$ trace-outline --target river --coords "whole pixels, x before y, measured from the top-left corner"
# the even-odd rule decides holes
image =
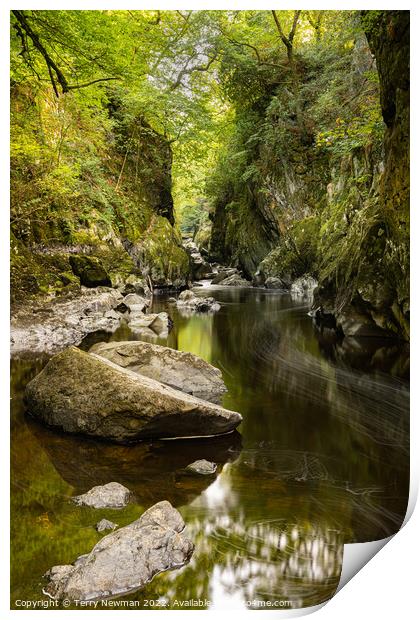
[[[53,565],[69,563],[90,550],[101,536],[93,527],[103,516],[125,526],[156,502],[165,498],[181,511],[196,549],[188,566],[156,576],[144,590],[122,597],[119,601],[135,601],[140,608],[179,609],[196,605],[210,609],[300,607],[318,604],[332,596],[340,578],[343,544],[381,539],[399,530],[406,511],[409,480],[408,346],[385,341],[345,339],[340,342],[330,333],[316,332],[308,315],[308,305],[284,293],[256,289],[211,287],[194,289],[197,294],[214,296],[223,306],[217,314],[185,316],[163,296],[155,297],[152,312],[167,310],[175,323],[167,339],[156,338],[153,342],[196,354],[221,369],[228,391],[222,405],[244,415],[238,431],[219,438],[143,443],[136,446],[116,446],[51,431],[25,415],[22,398],[26,383],[46,364],[47,356],[24,356],[12,360],[12,594],[12,608],[16,600],[42,599],[43,573]],[[118,481],[132,490],[136,499],[126,508],[118,511],[81,508],[70,503],[69,497],[110,481]],[[201,457],[218,463],[218,477],[184,475],[184,466]],[[80,346],[86,350],[96,341],[137,339],[125,324],[113,334],[90,334]]]

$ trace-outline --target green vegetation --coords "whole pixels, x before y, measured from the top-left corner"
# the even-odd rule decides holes
[[[93,254],[116,284],[133,271],[149,275],[157,286],[184,285],[189,277],[188,261],[181,244],[180,231],[191,236],[218,261],[239,265],[250,278],[260,268],[277,277],[302,275],[306,271],[318,278],[331,297],[329,305],[337,315],[358,297],[389,331],[408,336],[408,11],[18,11],[11,14],[12,162],[12,286],[17,301],[29,294],[62,293],[78,287],[68,260],[69,253]],[[374,300],[368,290],[376,281],[385,295]]]

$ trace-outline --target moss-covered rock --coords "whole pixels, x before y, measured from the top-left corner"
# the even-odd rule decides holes
[[[154,215],[147,230],[144,234],[139,236],[135,243],[129,245],[129,251],[135,262],[138,269],[145,275],[150,276],[153,285],[159,288],[181,288],[187,284],[190,273],[189,257],[182,246],[182,239],[177,229],[171,226],[166,218]]]
[[[269,278],[277,278],[281,281],[283,286],[288,288],[295,279],[306,273],[317,275],[317,246],[320,222],[318,217],[309,217],[295,223],[286,231],[282,235],[280,242],[264,259],[258,266],[258,272],[263,281]]]
[[[99,286],[111,286],[111,281],[107,273],[98,259],[94,257],[86,255],[70,255],[69,262],[74,274],[78,277],[83,285],[92,288]]]

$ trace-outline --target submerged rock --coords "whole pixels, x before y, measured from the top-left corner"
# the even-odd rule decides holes
[[[100,286],[106,286],[111,287],[112,285],[110,277],[98,259],[95,257],[87,255],[76,254],[72,254],[69,258],[70,265],[74,274],[79,277],[81,284],[87,287],[92,288]]]
[[[184,290],[179,296],[177,303],[177,307],[182,309],[186,309],[192,312],[214,312],[219,311],[221,307],[219,303],[212,297],[206,297],[206,298],[197,296],[190,290]]]
[[[50,359],[46,366],[26,387],[25,399],[29,413],[47,424],[71,433],[79,433],[119,442],[135,441],[143,439],[216,435],[232,431],[243,420],[240,414],[181,392],[143,375],[136,374],[101,357],[71,347]]]
[[[203,475],[211,475],[217,472],[217,467],[216,463],[210,462],[204,459],[200,459],[190,464],[186,467],[186,471],[196,474]]]
[[[120,508],[124,507],[128,504],[130,497],[130,490],[116,482],[111,482],[102,486],[96,486],[94,487],[84,494],[72,498],[72,501],[79,506],[86,506],[96,508]]]
[[[201,399],[216,403],[220,403],[222,395],[228,391],[223,381],[222,372],[199,357],[188,352],[178,351],[171,348],[139,341],[98,343],[90,349],[90,353],[94,353],[122,367],[151,378]]]
[[[106,519],[102,519],[96,524],[95,529],[99,532],[105,531],[108,530],[115,530],[118,526],[118,525]]]
[[[83,601],[106,598],[117,595],[121,595],[143,587],[158,573],[180,567],[188,562],[194,550],[194,544],[182,533],[185,525],[180,513],[165,500],[151,507],[136,521],[105,536],[94,546],[90,553],[79,557],[75,564],[52,567],[44,576],[50,581],[42,591],[55,600],[67,599]]]

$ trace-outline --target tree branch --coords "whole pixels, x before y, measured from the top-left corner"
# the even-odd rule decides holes
[[[275,10],[271,10],[278,32],[282,41],[286,48],[289,61],[291,61],[293,57],[293,42],[296,32],[298,22],[301,11],[296,9],[294,12],[294,16],[292,26],[288,36],[286,36],[283,30]]]
[[[218,55],[217,54],[214,56],[209,58],[207,63],[203,65],[198,65],[188,68],[188,64],[191,62],[192,58],[189,58],[184,64],[184,66],[179,73],[177,77],[175,82],[169,87],[167,92],[172,92],[182,84],[182,80],[185,75],[189,75],[194,72],[207,72],[213,63],[217,59]]]
[[[99,82],[122,79],[119,77],[112,77],[100,78],[81,84],[70,85],[62,71],[51,57],[43,44],[42,44],[38,34],[33,30],[28,22],[26,17],[22,11],[16,10],[11,10],[18,22],[17,27],[18,33],[24,31],[31,40],[34,46],[43,57],[47,67],[51,83],[53,87],[55,95],[59,97],[57,82],[59,83],[63,94],[73,90],[84,88]],[[26,51],[28,51],[27,46],[26,47]]]

